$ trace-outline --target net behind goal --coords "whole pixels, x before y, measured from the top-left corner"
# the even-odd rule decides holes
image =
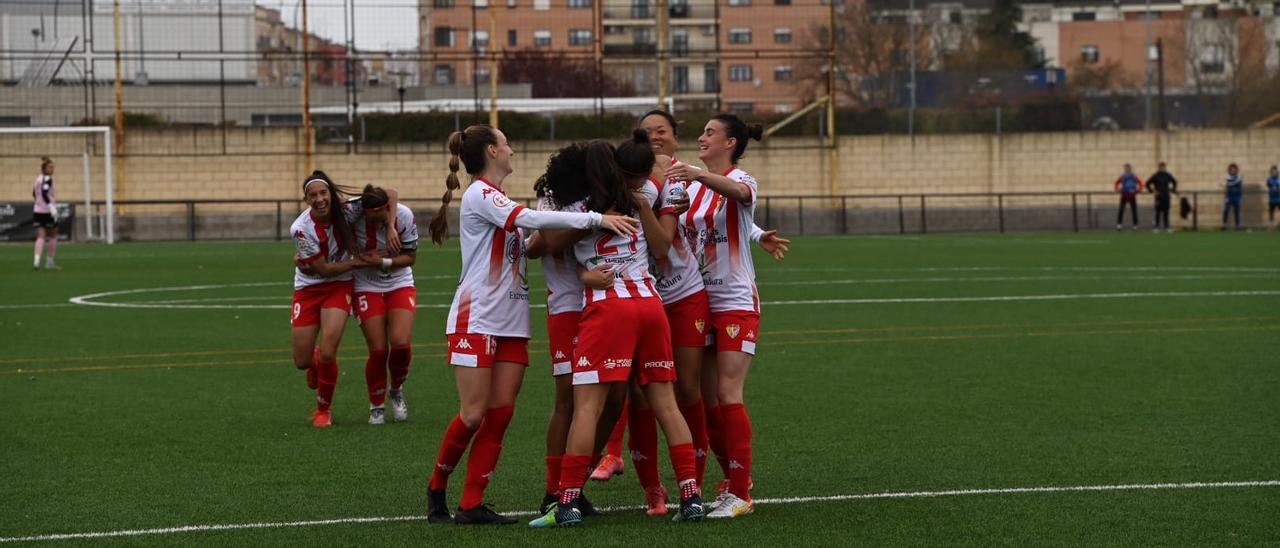
[[[114,184],[112,128],[104,126],[80,127],[34,127],[0,128],[0,188],[0,204],[10,204],[5,210],[12,210],[15,204],[30,206],[33,183],[40,173],[41,157],[48,157],[54,161],[58,203],[78,205],[74,238],[103,241],[110,244],[115,242]]]

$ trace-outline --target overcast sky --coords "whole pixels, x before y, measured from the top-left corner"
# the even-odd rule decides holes
[[[355,37],[357,49],[415,49],[417,45],[417,0],[346,0],[354,3]],[[344,30],[344,0],[308,0],[308,9],[310,16],[310,31],[343,44],[346,38]],[[291,27],[301,17],[299,0],[256,0],[259,5],[280,10],[283,21]]]

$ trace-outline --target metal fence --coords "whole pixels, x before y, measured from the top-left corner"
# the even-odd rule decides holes
[[[1118,198],[1114,193],[1064,192],[1060,193],[893,194],[825,196],[762,196],[757,204],[755,220],[760,226],[790,235],[830,235],[915,234],[958,232],[1079,232],[1117,229]],[[117,239],[129,241],[180,240],[287,240],[291,223],[307,206],[297,199],[256,200],[128,200],[115,202]],[[1175,230],[1217,230],[1225,225],[1222,221],[1224,198],[1221,193],[1189,192],[1179,195],[1191,204],[1186,216],[1179,215],[1179,200],[1173,200],[1170,217]],[[1246,192],[1240,214],[1241,228],[1261,228],[1269,225],[1266,192]],[[424,228],[434,218],[439,202],[434,199],[407,199],[403,202],[415,211],[418,224]],[[83,239],[88,225],[102,221],[105,204],[97,200],[91,206],[76,230],[76,238]],[[1146,195],[1139,198],[1139,229],[1151,229],[1154,218],[1154,197]],[[456,236],[458,208],[456,200],[450,209],[450,226]],[[1129,231],[1134,225],[1126,209],[1122,228]],[[515,198],[519,202],[532,207],[535,198]]]

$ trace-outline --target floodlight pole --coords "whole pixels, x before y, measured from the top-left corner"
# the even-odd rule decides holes
[[[309,174],[313,171],[313,128],[310,110],[310,45],[308,7],[307,0],[301,0],[302,16],[302,51],[303,56],[302,95],[303,109],[302,116],[304,132],[303,138],[304,142],[304,153],[306,164],[305,172]]]
[[[916,57],[915,0],[910,0],[909,7],[908,19],[910,38],[909,37],[910,59],[909,101],[908,120],[908,132],[910,136],[914,136],[914,118],[916,106]]]
[[[498,89],[499,67],[497,50],[496,45],[497,34],[496,15],[497,10],[490,4],[489,9],[490,18],[489,47],[487,52],[490,57],[490,79],[489,86],[490,96],[489,123],[490,127],[497,128],[499,123],[498,108]]]
[[[668,59],[666,54],[667,0],[657,0],[657,23],[657,59],[658,79],[657,100],[658,108],[663,108],[668,85],[667,74]]]
[[[836,17],[835,0],[830,0],[828,4],[829,8],[828,56],[827,77],[827,100],[826,121],[829,143],[829,164],[828,168],[829,186],[829,193],[833,196],[837,194],[837,179],[839,154],[837,140],[835,109],[836,105],[835,94],[835,74],[837,66],[836,47]]]

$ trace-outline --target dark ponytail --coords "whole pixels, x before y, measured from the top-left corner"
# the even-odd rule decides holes
[[[47,156],[41,156],[41,173],[44,174],[45,169],[53,162],[51,158]]]
[[[736,140],[734,151],[731,158],[732,163],[736,165],[745,152],[748,144],[748,139],[753,139],[760,142],[764,136],[764,127],[759,124],[746,124],[736,115],[729,113],[721,113],[711,118],[722,123],[725,127],[727,135]]]
[[[330,198],[330,223],[334,228],[334,233],[340,247],[355,256],[353,232],[345,214],[345,204],[348,198],[346,193],[354,193],[351,188],[335,184],[322,170],[316,170],[304,180],[303,185],[304,197],[309,183],[316,181],[321,181],[328,187]]]
[[[589,209],[602,214],[611,209],[622,215],[630,215],[637,210],[638,206],[617,163],[615,148],[606,141],[596,140],[586,144],[586,173],[590,188],[589,193]]]
[[[467,173],[476,176],[483,173],[487,163],[486,146],[498,145],[496,133],[489,125],[472,125],[461,131],[455,131],[448,137],[447,148],[450,155],[449,164],[449,173],[446,178],[446,191],[442,198],[442,204],[429,225],[429,231],[433,242],[440,246],[448,238],[448,205],[452,199],[453,191],[461,187],[457,176],[460,160]]]
[[[652,173],[655,157],[647,132],[643,129],[635,129],[630,140],[621,143],[616,147],[615,159],[622,174],[626,176],[628,182],[638,179],[646,178]]]
[[[361,209],[366,211],[371,210],[375,210],[388,204],[390,200],[388,194],[383,188],[375,186],[371,184],[367,184],[362,191],[360,197]]]

